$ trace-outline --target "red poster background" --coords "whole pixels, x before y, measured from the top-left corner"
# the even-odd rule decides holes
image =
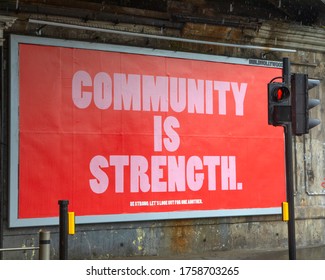
[[[280,69],[253,66],[125,53],[35,45],[19,44],[19,191],[18,218],[31,218],[54,217],[58,215],[58,199],[66,199],[70,201],[69,208],[79,216],[202,210],[247,209],[279,207],[285,199],[284,146],[283,129],[267,125],[267,84],[272,78],[280,75]],[[114,110],[110,108],[101,111],[93,103],[85,109],[80,109],[75,106],[72,99],[72,77],[76,71],[87,71],[92,78],[99,72],[104,72],[113,77],[113,73],[176,77],[217,81],[228,81],[247,84],[243,116],[236,116],[234,101],[231,94],[227,93],[227,115],[218,115],[218,98],[214,96],[214,114],[190,114],[186,111],[177,113],[172,111],[164,112]],[[129,167],[125,167],[124,186],[124,193],[115,193],[114,167],[103,169],[110,179],[109,186],[105,193],[95,194],[89,186],[89,180],[94,178],[89,169],[90,160],[97,154],[107,158],[111,155],[140,155],[145,157],[150,165],[150,158],[155,155],[176,156],[183,156],[187,159],[192,156],[236,156],[236,181],[242,183],[242,190],[220,190],[220,167],[216,172],[216,191],[209,191],[207,185],[207,171],[203,170],[205,177],[202,188],[196,192],[187,188],[185,192],[146,192],[130,193]],[[154,152],[154,116],[175,117],[181,126],[177,130],[181,143],[175,152]],[[182,204],[142,206],[130,206],[134,201],[173,201],[201,199],[201,204]],[[163,176],[162,180],[166,180],[166,169]]]

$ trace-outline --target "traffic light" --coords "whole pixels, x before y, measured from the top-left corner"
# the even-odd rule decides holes
[[[286,123],[291,121],[290,100],[290,91],[286,83],[272,82],[268,83],[268,124],[275,126],[282,126]]]
[[[306,74],[294,73],[291,77],[291,90],[292,96],[291,100],[292,104],[292,126],[293,134],[297,135],[308,134],[310,129],[320,124],[320,120],[316,119],[309,118],[309,110],[320,104],[320,100],[316,99],[309,99],[308,91],[313,88],[320,84],[319,80],[308,79],[308,75]]]

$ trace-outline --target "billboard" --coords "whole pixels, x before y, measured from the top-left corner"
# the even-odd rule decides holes
[[[249,60],[130,47],[19,36],[13,35],[11,39],[11,57],[10,190],[10,227],[58,224],[58,200],[69,200],[69,210],[76,212],[76,223],[92,223],[125,221],[270,214],[280,213],[281,202],[285,200],[285,177],[283,128],[267,126],[267,83],[274,77],[281,75],[281,68],[252,65]]]

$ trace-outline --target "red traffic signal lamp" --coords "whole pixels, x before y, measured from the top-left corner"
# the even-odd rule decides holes
[[[290,96],[290,91],[288,86],[284,83],[274,82],[270,82],[268,85],[268,124],[275,126],[282,126],[287,123],[291,121],[291,117]]]
[[[290,95],[290,93],[287,87],[285,86],[279,85],[281,86],[275,85],[273,90],[272,93],[272,97],[274,101],[279,102],[285,101]]]

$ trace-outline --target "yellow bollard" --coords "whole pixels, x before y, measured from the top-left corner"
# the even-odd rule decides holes
[[[70,235],[74,235],[75,233],[75,213],[73,212],[68,212],[68,234]]]

